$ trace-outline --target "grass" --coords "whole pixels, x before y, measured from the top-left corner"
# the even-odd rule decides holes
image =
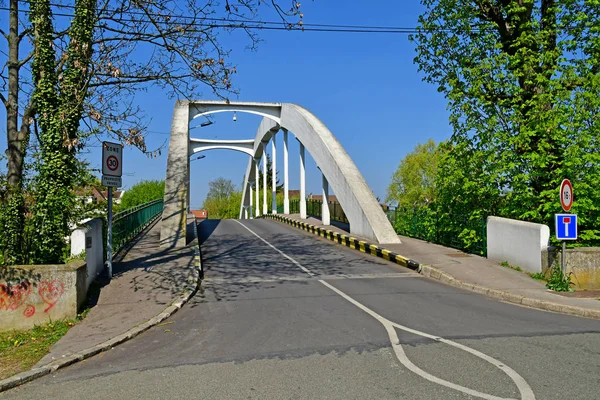
[[[78,314],[77,319],[57,321],[35,327],[29,330],[16,330],[4,332],[0,332],[0,380],[30,369],[42,358],[46,355],[51,347],[67,333],[70,328],[85,317],[89,309],[86,309],[82,314]]]
[[[510,268],[517,271],[522,272],[522,269],[518,266],[514,266],[510,265],[507,261],[502,261],[500,265],[504,267]]]

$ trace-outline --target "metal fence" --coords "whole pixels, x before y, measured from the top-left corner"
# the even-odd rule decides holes
[[[163,199],[158,199],[115,214],[113,218],[113,251],[116,252],[126,244],[130,240],[161,215],[163,208]]]
[[[398,234],[420,239],[450,247],[456,248],[472,254],[487,255],[486,220],[482,218],[451,213],[440,213],[427,207],[405,208],[383,207],[388,218]]]

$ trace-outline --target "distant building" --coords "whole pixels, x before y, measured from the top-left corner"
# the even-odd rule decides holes
[[[191,210],[191,212],[196,218],[197,219],[207,219],[208,217],[207,210],[203,209],[204,210]]]
[[[108,191],[102,191],[98,188],[93,186],[94,187],[87,187],[76,191],[76,196],[83,204],[98,203],[107,201],[108,195]],[[122,197],[125,192],[124,190],[120,191],[113,191],[113,200],[116,204],[120,204]]]

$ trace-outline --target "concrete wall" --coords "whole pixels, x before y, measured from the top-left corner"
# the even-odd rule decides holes
[[[102,219],[98,218],[84,221],[81,226],[73,231],[71,235],[71,256],[79,255],[82,251],[86,252],[87,275],[86,282],[86,290],[90,285],[104,269],[104,252],[102,230]]]
[[[512,265],[521,267],[523,270],[534,273],[537,272],[542,272],[542,254],[547,248],[549,244],[550,232],[549,228],[545,225],[497,217],[488,217],[487,224],[487,249],[488,259],[500,262],[506,261]]]
[[[566,270],[567,274],[572,273],[571,278],[574,284],[573,288],[577,290],[600,290],[600,247],[591,247],[589,248],[581,248],[567,249],[566,266]],[[547,277],[550,275],[553,265],[560,265],[561,261],[561,248],[549,247],[546,258],[547,262],[544,263],[543,270]]]
[[[574,289],[600,290],[600,248],[583,248],[567,249],[566,266],[566,272],[568,273],[572,272],[572,280],[575,284]]]
[[[84,302],[86,297],[86,263],[82,261],[75,261],[65,265],[32,265],[7,267],[3,269],[0,278],[0,332],[15,329],[30,329],[35,325],[57,320],[76,317],[78,309]]]

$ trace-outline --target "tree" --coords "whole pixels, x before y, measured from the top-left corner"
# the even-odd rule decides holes
[[[25,162],[32,122],[41,153],[38,183],[45,187],[39,191],[38,211],[52,237],[43,237],[43,248],[52,247],[46,260],[55,257],[67,216],[62,219],[43,207],[67,207],[70,200],[65,197],[77,150],[81,148],[90,134],[105,132],[125,143],[147,151],[144,140],[145,130],[143,115],[133,101],[135,93],[155,83],[174,96],[189,98],[200,97],[204,88],[208,88],[221,98],[236,92],[230,80],[236,69],[228,61],[229,52],[221,46],[216,32],[220,29],[239,29],[247,34],[252,48],[259,40],[249,25],[257,16],[259,6],[264,2],[257,0],[226,1],[222,10],[216,2],[200,0],[182,2],[171,0],[132,1],[128,0],[74,0],[72,4],[47,0],[29,0],[28,9],[19,9],[21,0],[9,0],[9,31],[0,31],[8,43],[7,61],[0,74],[4,83],[0,97],[7,111],[7,197],[3,207],[10,216],[3,225],[10,262],[18,262],[25,214],[23,188]],[[274,0],[270,3],[283,20],[290,15],[295,20],[301,19],[300,4],[292,0],[290,10],[285,10]],[[53,10],[57,10],[71,20],[56,30]],[[29,66],[32,70],[32,83],[22,71]],[[52,185],[57,189],[54,193],[42,194]],[[31,52],[27,47],[27,38],[31,44]]]
[[[435,183],[438,163],[440,155],[440,150],[433,140],[429,139],[426,143],[417,145],[413,151],[405,156],[401,161],[397,169],[394,173],[390,184],[387,190],[386,202],[396,203],[399,206],[407,206],[411,207],[425,205],[434,201],[436,197],[436,190]]]
[[[143,180],[135,184],[122,195],[118,210],[121,211],[126,210],[151,201],[165,198],[164,197],[164,187],[165,183],[164,180],[159,181],[157,180]]]
[[[267,154],[267,181],[266,179],[267,186],[267,191],[272,194],[273,177],[272,173],[273,169],[272,161],[270,156],[271,155]],[[279,172],[278,170],[276,173],[276,182],[275,180],[276,188],[276,192],[281,192],[283,189],[283,184],[279,184],[279,180],[278,176]],[[263,178],[262,169],[261,167],[259,175],[257,179],[258,186],[262,191],[263,185]]]
[[[495,213],[508,217],[550,224],[554,213],[561,210],[556,196],[562,178],[569,178],[574,182],[576,197],[574,209],[581,217],[581,238],[589,243],[600,241],[600,191],[596,183],[600,178],[600,120],[596,117],[600,112],[600,41],[597,31],[600,20],[600,9],[597,2],[570,0],[558,2],[554,0],[421,0],[427,11],[420,17],[418,33],[411,38],[416,44],[416,62],[426,81],[436,85],[447,98],[454,133],[448,144],[448,153],[440,160],[438,190],[445,193],[442,199],[449,209],[458,207],[470,212],[477,211],[485,215]]]
[[[206,198],[203,203],[202,208],[207,210],[208,216],[213,219],[238,218],[241,201],[241,191],[236,191],[232,181],[221,177],[209,182],[209,191]]]

